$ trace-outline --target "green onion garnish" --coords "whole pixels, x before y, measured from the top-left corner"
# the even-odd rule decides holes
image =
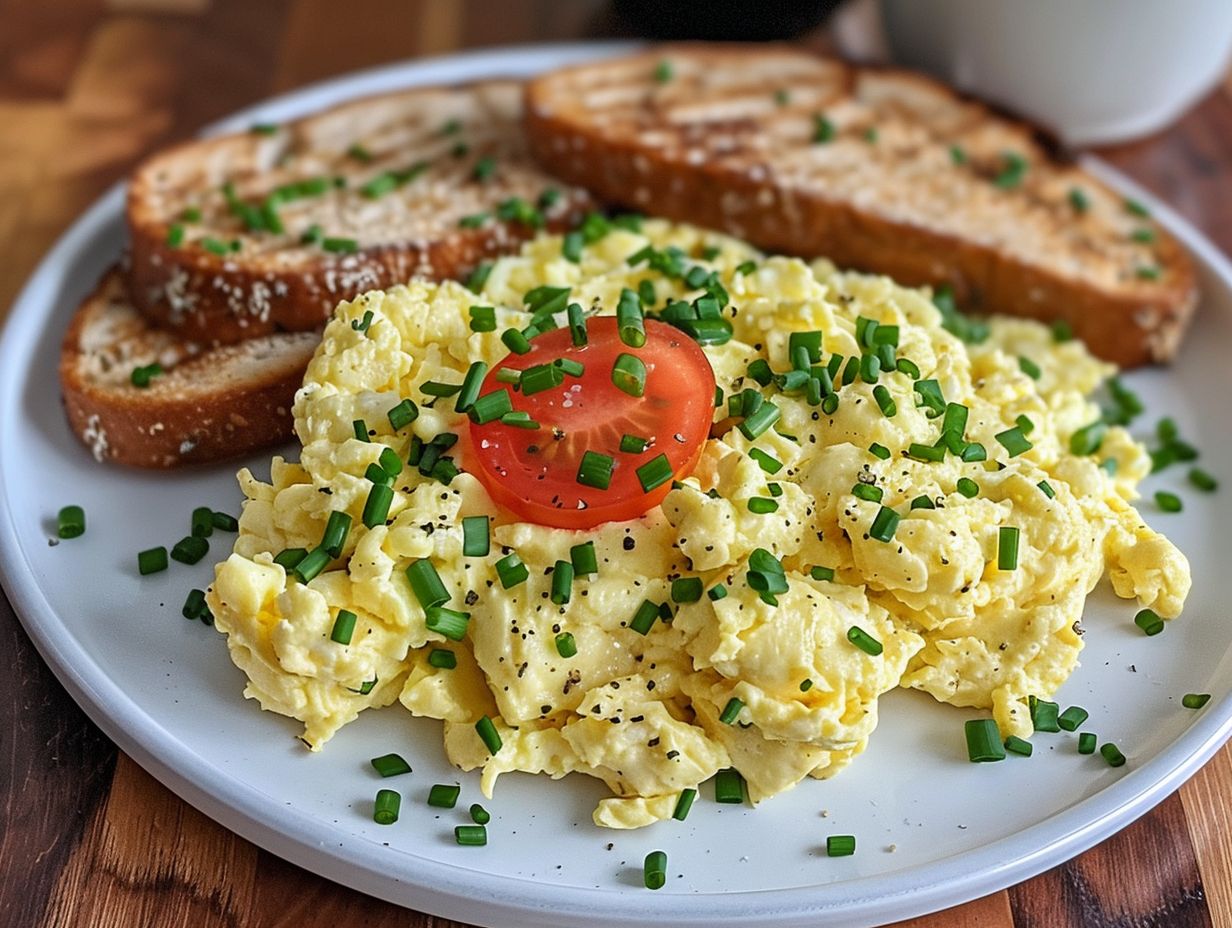
[[[431,607],[439,606],[449,601],[450,595],[432,562],[424,557],[411,563],[406,569],[406,574],[416,599],[425,610]]]
[[[330,640],[343,645],[350,645],[353,636],[357,621],[356,613],[341,608],[337,615],[330,634]]]
[[[1217,479],[1202,469],[1196,468],[1192,468],[1188,474],[1188,479],[1191,484],[1200,490],[1207,492],[1212,492],[1216,490],[1218,486]]]
[[[798,689],[802,692],[806,692],[810,690],[814,685],[811,679],[807,678],[801,682]]]
[[[425,625],[429,631],[439,634],[452,641],[460,641],[465,637],[471,614],[455,610],[449,609],[443,606],[430,606],[425,608]]]
[[[956,484],[957,491],[966,498],[973,498],[978,495],[980,489],[977,483],[969,478],[963,477],[958,480]]]
[[[909,507],[911,510],[922,509],[929,509],[936,510],[935,502],[927,495],[921,495],[912,500]]]
[[[969,758],[972,763],[996,762],[1005,759],[1005,749],[996,722],[990,719],[973,719],[966,721],[964,726]]]
[[[617,322],[620,340],[625,344],[634,348],[639,348],[645,346],[646,338],[644,324],[644,314],[641,302],[637,293],[628,288],[623,288],[620,295],[616,311]]]
[[[704,587],[702,580],[698,577],[682,577],[673,581],[671,587],[671,601],[679,604],[697,602],[701,597]]]
[[[869,531],[870,537],[876,540],[887,543],[892,540],[901,518],[896,511],[883,505],[875,517]]]
[[[748,440],[754,440],[770,428],[780,417],[781,411],[773,402],[765,401],[752,414],[747,416],[739,426],[740,431]]]
[[[917,405],[927,407],[931,419],[946,412],[947,408],[939,383],[933,379],[915,381],[912,388],[920,396]]]
[[[522,373],[519,381],[523,395],[530,396],[559,386],[563,383],[564,373],[560,367],[553,363],[544,363],[525,369]]]
[[[827,837],[826,844],[826,848],[827,856],[832,857],[852,856],[855,852],[856,838],[852,835],[832,835]]]
[[[834,138],[836,131],[832,122],[824,114],[818,113],[813,116],[814,125],[813,126],[812,141],[817,144],[821,144],[829,142]]]
[[[873,354],[865,354],[860,357],[858,369],[860,379],[869,384],[874,384],[878,381],[881,367],[879,358]],[[846,383],[846,376],[843,381]]]
[[[1160,279],[1162,271],[1158,266],[1150,265],[1143,266],[1138,266],[1135,270],[1135,275],[1138,279],[1154,281]]]
[[[1007,751],[1023,756],[1031,756],[1033,750],[1033,746],[1030,741],[1012,735],[1004,741],[1004,746]]]
[[[570,558],[575,576],[585,576],[598,574],[597,557],[593,541],[570,547]]]
[[[1079,706],[1070,706],[1058,715],[1058,724],[1063,730],[1071,732],[1075,731],[1089,718],[1089,713],[1083,708]]]
[[[898,358],[895,364],[895,368],[898,372],[902,373],[915,380],[920,378],[921,373],[917,365],[908,359],[904,358]]]
[[[288,571],[292,570],[307,556],[308,552],[305,548],[293,548],[289,549],[285,549],[273,558],[273,562],[281,566]]]
[[[172,248],[177,248],[183,243],[184,237],[184,229],[182,225],[176,223],[169,226],[165,241],[167,247]]]
[[[694,788],[687,788],[681,791],[672,815],[673,820],[684,821],[687,817],[693,803],[697,795],[697,790]]]
[[[485,156],[477,161],[474,166],[472,171],[472,175],[475,180],[481,182],[485,182],[491,178],[495,172],[496,166],[496,161],[494,157],[490,156]]]
[[[494,263],[486,260],[476,266],[467,279],[466,284],[467,289],[477,293],[482,290],[486,283]]]
[[[563,605],[569,603],[571,596],[571,590],[574,578],[574,572],[571,562],[564,560],[557,560],[553,569],[550,598],[555,605]]]
[[[708,598],[713,602],[716,602],[723,599],[729,594],[726,586],[722,584],[717,584],[716,586],[711,588],[707,593]]]
[[[491,755],[495,755],[502,749],[502,740],[491,718],[485,715],[475,724],[475,729]]]
[[[1094,733],[1088,732],[1084,732],[1079,734],[1078,747],[1078,753],[1085,755],[1089,755],[1094,753],[1097,745],[1097,737]]]
[[[308,583],[323,571],[328,565],[331,560],[329,553],[322,547],[319,546],[313,549],[298,562],[293,569],[294,576],[302,583]]]
[[[1041,377],[1042,372],[1039,366],[1030,359],[1024,356],[1018,358],[1020,370],[1025,374],[1031,378],[1037,380]]]
[[[502,388],[485,394],[474,401],[467,414],[474,423],[481,425],[494,421],[513,411],[512,400],[508,389]]]
[[[946,450],[943,445],[926,445],[921,443],[913,442],[907,448],[908,456],[917,460],[931,462],[939,462],[944,459]]]
[[[1102,420],[1098,420],[1078,430],[1070,438],[1070,449],[1072,454],[1081,456],[1095,454],[1101,446],[1107,430],[1107,424]]]
[[[1089,199],[1086,194],[1081,188],[1073,187],[1068,194],[1068,201],[1075,212],[1080,213],[1085,213],[1089,207]]]
[[[380,776],[384,778],[411,773],[412,769],[405,759],[395,753],[391,753],[378,757],[372,758],[370,763]]]
[[[1163,632],[1165,623],[1156,612],[1148,608],[1144,608],[1137,613],[1134,620],[1136,625],[1148,636],[1153,636]]]
[[[478,825],[484,826],[491,821],[491,815],[482,805],[475,803],[469,807],[469,813],[473,822]],[[460,839],[458,843],[464,843]],[[486,833],[485,835],[485,844],[486,842]]]
[[[571,333],[572,344],[576,347],[585,347],[588,343],[588,335],[586,319],[583,308],[578,303],[569,303],[567,310],[568,325]]]
[[[814,580],[823,581],[833,581],[835,574],[834,568],[821,566],[815,566],[810,569],[810,575]]]
[[[652,440],[645,438],[629,434],[624,434],[621,439],[619,449],[622,453],[639,454],[646,450]]]
[[[469,367],[455,401],[455,412],[464,413],[471,409],[475,403],[484,378],[489,367],[484,361],[474,361]]]
[[[385,523],[394,497],[394,489],[386,483],[374,483],[369,492],[361,517],[363,524],[369,529]],[[388,472],[382,471],[386,476]]]
[[[1183,695],[1182,702],[1183,707],[1194,710],[1203,708],[1209,701],[1211,697],[1210,694],[1204,694],[1191,693]]]
[[[656,83],[663,84],[669,82],[672,78],[674,73],[670,61],[665,59],[659,61],[656,65],[653,74],[654,79]]]
[[[645,364],[639,357],[626,353],[621,353],[617,358],[613,366],[611,374],[611,380],[616,387],[627,394],[636,397],[644,396],[647,374]]]
[[[884,446],[878,443],[874,443],[869,446],[868,451],[881,460],[888,460],[891,456],[890,450]]]
[[[373,462],[368,465],[364,473],[365,478],[374,484],[379,484],[388,487],[392,484],[393,478],[388,471],[377,462]]]
[[[1122,766],[1126,763],[1126,758],[1115,744],[1109,742],[1100,746],[1099,752],[1109,766],[1114,768]]]
[[[858,482],[853,486],[851,491],[853,495],[862,500],[873,502],[880,502],[883,497],[883,490],[873,485]]]
[[[529,576],[529,571],[516,552],[512,552],[499,560],[495,564],[499,579],[504,589],[509,589],[526,581]]]
[[[1183,508],[1183,503],[1179,496],[1170,492],[1164,491],[1157,491],[1154,498],[1159,509],[1164,512],[1173,513],[1181,512]]]
[[[462,521],[463,533],[463,555],[467,557],[486,557],[490,551],[490,516],[465,516]]]
[[[418,408],[412,400],[404,399],[388,411],[388,418],[391,426],[396,432],[413,423],[419,414]]]
[[[487,846],[487,834],[486,827],[481,824],[455,826],[455,842],[461,846]]]
[[[321,545],[334,559],[340,556],[352,525],[352,517],[344,511],[337,510],[331,512],[328,518],[326,527],[321,540]],[[395,453],[394,457],[400,469],[402,464]],[[393,452],[389,448],[384,450]]]
[[[975,462],[987,460],[987,452],[985,448],[981,443],[975,442],[969,442],[960,455],[962,461],[967,462]]]
[[[576,479],[577,483],[602,490],[609,488],[615,462],[610,456],[590,451],[585,451],[582,457]]]
[[[883,385],[874,386],[873,395],[875,400],[882,413],[888,418],[894,417],[897,411],[895,403],[890,394],[888,389]]]
[[[965,164],[967,159],[964,149],[960,146],[956,144],[952,144],[949,148],[949,152],[952,163],[957,166]]]
[[[451,809],[455,807],[460,794],[460,786],[453,784],[435,784],[430,789],[427,801],[428,806]]]
[[[1005,163],[1003,168],[993,181],[996,186],[1003,189],[1011,189],[1019,186],[1027,170],[1028,162],[1021,154],[1014,152],[1004,152],[1003,157]]]
[[[476,306],[469,307],[468,312],[470,323],[470,329],[475,332],[491,332],[496,330],[496,319],[495,308],[491,306]]]
[[[358,244],[357,240],[353,238],[337,237],[324,237],[321,242],[321,247],[325,252],[346,254],[355,253],[358,249]]]
[[[1017,568],[1020,533],[1018,527],[1003,526],[999,528],[998,543],[998,569],[1003,570],[1013,570]]]
[[[382,789],[377,792],[374,804],[373,820],[378,824],[389,825],[397,821],[400,809],[401,797],[399,793],[393,790]]]
[[[644,600],[630,621],[629,626],[632,630],[643,636],[648,634],[659,616],[659,606],[648,600]]]
[[[727,702],[719,717],[719,721],[723,724],[728,725],[734,724],[741,711],[744,707],[744,703],[739,699],[735,697],[731,697]]]
[[[667,854],[660,850],[651,852],[645,857],[643,871],[643,880],[646,888],[652,890],[662,889],[666,882]],[[656,73],[656,79],[662,82],[668,78],[659,78]]]
[[[1150,218],[1150,211],[1138,200],[1131,198],[1126,198],[1123,205],[1128,213],[1144,218]]]
[[[527,354],[531,349],[531,345],[527,337],[521,331],[511,328],[506,330],[501,336],[501,340],[511,352],[518,354]]]
[[[1055,491],[1046,480],[1041,480],[1037,485],[1037,486],[1045,496],[1051,499],[1055,498]]]
[[[1034,445],[1027,439],[1020,426],[1016,426],[996,434],[994,438],[1008,451],[1010,458],[1015,457],[1031,449]]]
[[[57,535],[61,539],[68,539],[81,536],[85,531],[85,518],[84,509],[77,505],[69,505],[60,509],[58,515]]]
[[[205,601],[205,594],[203,590],[193,588],[186,597],[181,612],[184,618],[192,620],[204,618],[209,611]]]
[[[205,538],[190,535],[183,538],[172,547],[170,554],[171,558],[182,563],[190,565],[198,563],[208,553],[209,545]]]
[[[636,469],[636,474],[644,492],[648,493],[672,479],[673,475],[671,465],[666,455],[662,453]]]
[[[162,366],[157,361],[147,365],[134,368],[130,375],[130,381],[133,386],[144,389],[148,387],[153,377],[160,375],[164,372]]]
[[[743,777],[734,767],[727,767],[717,771],[714,778],[714,797],[716,802],[728,804],[742,804],[745,799],[745,785]]]
[[[570,632],[561,632],[556,635],[554,640],[556,649],[560,657],[568,659],[574,657],[577,653],[577,647],[575,638]]]
[[[442,648],[433,648],[429,653],[428,658],[428,662],[430,666],[440,669],[455,669],[457,665],[457,659],[456,655],[453,651]]]
[[[883,651],[883,645],[879,641],[857,626],[852,625],[847,632],[847,639],[859,649],[872,656],[879,656]]]
[[[1059,712],[1059,707],[1056,702],[1037,698],[1031,703],[1030,712],[1034,730],[1040,732],[1056,733],[1060,731]]]

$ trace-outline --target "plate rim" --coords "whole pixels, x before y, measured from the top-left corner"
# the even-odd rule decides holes
[[[805,925],[823,915],[853,925],[869,925],[917,916],[962,903],[1021,882],[1084,851],[1148,811],[1193,774],[1232,735],[1232,697],[1214,706],[1150,761],[1101,790],[1016,835],[892,874],[783,890],[744,890],[726,893],[639,894],[620,890],[552,885],[543,880],[479,872],[436,861],[422,861],[414,880],[400,880],[380,865],[389,851],[357,837],[344,855],[337,848],[338,829],[310,815],[270,804],[265,795],[211,763],[202,769],[199,756],[153,722],[73,638],[34,579],[9,502],[9,478],[0,467],[0,580],[17,616],[42,658],[86,714],[129,756],[177,795],[234,833],[320,876],[400,905],[459,920],[518,925],[572,924],[579,918],[595,925]],[[639,44],[628,42],[569,42],[489,48],[395,63],[338,76],[261,101],[204,128],[207,135],[279,113],[304,112],[338,100],[440,80],[436,72],[458,73],[451,79],[470,80],[554,67],[566,61],[617,53]],[[14,403],[22,384],[16,346],[39,339],[38,327],[50,310],[39,297],[67,280],[75,260],[123,210],[124,181],[111,186],[56,241],[19,292],[0,332],[0,405]],[[1186,245],[1197,263],[1232,294],[1232,264],[1208,238],[1158,198],[1094,156],[1085,155],[1080,163],[1115,189],[1146,202],[1159,222]],[[191,775],[199,768],[211,776]]]

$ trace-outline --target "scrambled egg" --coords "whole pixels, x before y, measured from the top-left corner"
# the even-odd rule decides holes
[[[1144,449],[1115,425],[1092,455],[1070,454],[1070,437],[1100,415],[1091,395],[1113,371],[1077,342],[1058,342],[1038,323],[994,319],[985,342],[967,345],[947,332],[927,292],[794,259],[763,256],[740,242],[685,226],[646,220],[640,233],[616,227],[570,262],[558,236],[544,235],[495,264],[479,296],[457,284],[416,282],[339,305],[293,407],[301,461],[274,459],[268,483],[241,471],[245,503],[234,553],[219,566],[207,599],[236,663],[248,674],[247,696],[304,724],[303,741],[315,751],[363,709],[399,702],[411,713],[443,720],[447,756],[462,769],[480,769],[486,794],[502,772],[584,773],[604,780],[614,793],[594,813],[598,825],[632,828],[669,817],[679,795],[728,766],[740,770],[753,802],[790,788],[806,776],[830,777],[861,752],[876,725],[879,695],[900,685],[953,705],[991,709],[1004,734],[1030,735],[1027,699],[1052,695],[1078,664],[1084,599],[1107,571],[1115,592],[1171,618],[1180,612],[1189,587],[1188,563],[1130,504],[1150,464]],[[823,357],[859,355],[859,317],[899,328],[898,351],[950,402],[968,407],[964,439],[984,445],[987,460],[919,460],[910,447],[937,443],[942,419],[917,387],[915,371],[882,373],[894,415],[861,378],[841,387],[833,413],[767,387],[782,419],[754,441],[728,423],[717,426],[692,476],[642,518],[577,532],[512,521],[498,513],[479,482],[464,470],[447,484],[405,468],[385,523],[365,530],[360,517],[371,485],[364,472],[389,447],[406,461],[410,443],[467,428],[451,402],[423,405],[411,426],[395,431],[386,414],[430,379],[458,383],[473,360],[497,364],[506,353],[499,332],[527,323],[521,296],[539,284],[569,285],[574,301],[612,313],[621,289],[651,279],[661,299],[695,298],[687,284],[625,260],[646,245],[679,247],[690,263],[715,272],[730,295],[733,340],[704,348],[725,396],[755,386],[747,367],[758,358],[788,370],[790,332],[823,332]],[[430,631],[404,570],[423,557],[435,566],[457,608],[472,615],[463,641]],[[341,555],[307,584],[296,582],[273,557],[288,549],[314,549],[336,509],[354,519]],[[549,600],[552,565],[587,540],[595,542],[599,573],[577,579],[571,603],[558,607]],[[749,562],[760,548],[781,562],[787,587],[773,606],[748,584]],[[463,556],[463,516],[494,515],[490,556]],[[729,594],[671,607],[670,581],[695,575]],[[530,568],[526,582],[504,591],[493,564],[512,551]],[[478,302],[497,306],[496,332],[471,332],[467,309]],[[669,606],[644,637],[628,625],[645,600]],[[999,568],[1000,528],[1020,532],[1016,568]],[[350,645],[332,641],[330,629],[340,608],[358,616]],[[1011,449],[996,437],[1029,419],[1029,449]],[[870,529],[884,506],[902,518],[888,542]],[[485,715],[493,720],[503,745],[491,754],[474,726]],[[780,490],[774,513],[751,512],[748,500],[766,496],[769,480]],[[875,656],[848,641],[853,625],[883,645]],[[576,656],[562,658],[553,643],[563,629],[576,639]],[[734,697],[741,706],[734,725],[719,719]],[[359,418],[371,429],[366,442],[352,431]],[[457,666],[439,667],[439,651],[451,651]]]

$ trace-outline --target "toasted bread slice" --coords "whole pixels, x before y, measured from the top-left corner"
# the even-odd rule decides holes
[[[222,459],[286,440],[292,436],[291,406],[305,369],[319,340],[319,333],[282,333],[251,339],[240,345],[207,349],[153,326],[131,305],[122,271],[113,267],[76,312],[63,341],[59,373],[70,426],[98,460],[151,468],[167,468]],[[133,370],[156,362],[164,369],[143,388],[132,385]]]
[[[526,122],[528,141],[544,168],[611,201],[739,235],[766,250],[830,258],[840,265],[885,274],[907,284],[950,284],[962,309],[1065,321],[1101,356],[1125,366],[1172,358],[1197,299],[1193,264],[1176,240],[1092,176],[1049,155],[1030,131],[918,74],[861,68],[786,48],[685,45],[548,73],[527,85]]]
[[[129,185],[127,216],[132,242],[130,286],[135,306],[152,320],[206,344],[227,344],[280,330],[299,331],[319,328],[341,299],[417,277],[464,279],[483,258],[513,251],[543,223],[555,229],[576,221],[591,204],[587,193],[555,182],[530,159],[521,131],[521,84],[509,80],[458,87],[420,88],[363,99],[285,125],[180,145],[150,158],[136,172]]]

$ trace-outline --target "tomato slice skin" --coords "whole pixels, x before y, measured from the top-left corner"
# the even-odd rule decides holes
[[[486,376],[479,395],[509,386],[495,380],[501,367],[520,371],[563,358],[583,363],[585,371],[577,377],[566,374],[560,386],[527,395],[511,390],[515,410],[525,410],[541,427],[533,431],[499,423],[470,424],[466,468],[482,482],[492,499],[522,520],[560,528],[585,529],[607,522],[636,518],[659,504],[670,490],[671,480],[646,493],[635,470],[660,455],[666,455],[675,480],[691,474],[702,452],[713,416],[714,374],[703,351],[686,333],[656,320],[645,320],[646,344],[636,350],[620,341],[615,316],[599,316],[588,319],[588,345],[574,347],[568,328],[559,328],[534,337],[528,354],[508,356]],[[612,365],[621,353],[636,354],[647,368],[644,396],[635,398],[617,388],[611,377]],[[608,489],[591,488],[577,482],[578,466],[585,451],[608,455],[616,462]],[[621,452],[620,441],[626,433],[652,440],[641,453]]]

